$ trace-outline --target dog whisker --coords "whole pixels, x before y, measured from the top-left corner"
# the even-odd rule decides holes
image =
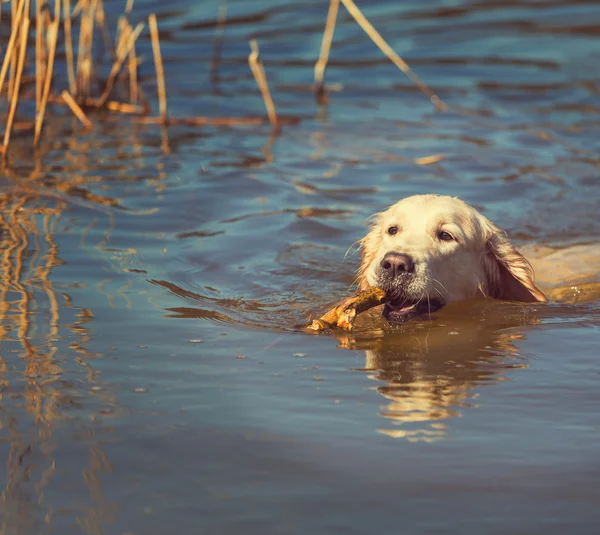
[[[481,282],[479,282],[477,286],[478,291],[486,298],[488,297],[486,293],[483,288],[483,283]]]
[[[444,296],[441,291],[434,286],[432,289],[438,293],[443,300],[444,298]]]
[[[449,294],[449,292],[448,290],[438,279],[432,278],[432,281],[435,283],[439,284],[442,289],[447,293],[445,294]],[[440,295],[442,295],[441,292]]]

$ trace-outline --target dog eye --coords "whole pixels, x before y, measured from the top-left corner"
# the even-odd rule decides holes
[[[392,225],[387,229],[387,233],[390,235],[394,235],[397,234],[398,230],[398,226],[394,225]]]
[[[454,240],[453,236],[449,233],[445,231],[440,231],[438,234],[438,238],[443,241],[452,241]]]

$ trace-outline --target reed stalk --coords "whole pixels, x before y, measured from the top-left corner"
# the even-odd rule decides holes
[[[86,98],[90,95],[91,81],[93,69],[93,58],[92,54],[93,48],[93,40],[95,20],[95,12],[97,4],[97,0],[80,0],[78,4],[81,11],[80,28],[77,59],[77,96],[80,98]],[[77,13],[77,5],[75,10]]]
[[[114,101],[108,101],[105,105],[106,108],[112,111],[125,114],[136,114],[140,115],[146,113],[146,109],[142,106],[135,104],[125,103]]]
[[[45,0],[36,0],[36,41],[35,43],[36,47],[35,51],[36,63],[36,113],[39,113],[44,77],[44,61],[45,49],[43,23],[42,12],[42,6],[46,5]]]
[[[67,90],[62,90],[61,96],[66,105],[70,108],[73,113],[81,122],[87,129],[91,129],[93,125],[81,108]]]
[[[144,27],[144,23],[139,23],[134,31],[131,30],[131,26],[127,23],[120,37],[119,44],[117,48],[115,61],[112,67],[102,94],[96,103],[97,107],[102,107],[106,102],[113,88],[117,76],[123,63],[127,57],[132,46]]]
[[[104,46],[108,53],[110,57],[114,60],[115,56],[115,51],[113,47],[110,31],[107,24],[105,14],[103,2],[104,1],[100,0],[96,11],[96,22],[98,26],[100,26],[102,34],[104,41]]]
[[[135,41],[134,41],[129,51],[128,58],[129,89],[129,91],[131,104],[136,104],[138,100],[138,80],[137,73],[138,63],[136,53],[135,45]]]
[[[50,48],[48,55],[48,61],[39,111],[36,118],[36,123],[34,139],[34,146],[38,145],[40,137],[47,104],[52,80],[54,61],[58,37],[58,32],[60,21],[60,0],[57,0],[57,7],[55,11],[55,18],[49,30],[47,38]]]
[[[19,98],[19,94],[21,82],[21,78],[26,55],[28,34],[30,23],[30,18],[26,15],[21,27],[20,35],[21,39],[19,54],[15,78],[13,92],[9,104],[10,106],[6,126],[5,134],[2,149],[3,154],[6,155],[8,147],[10,141],[11,131],[14,119]]]
[[[276,136],[282,125],[298,123],[299,117],[278,117],[256,41],[251,41],[248,62],[264,102],[267,117],[168,117],[165,76],[156,15],[149,15],[149,27],[157,85],[158,116],[147,116],[151,109],[138,76],[139,59],[136,50],[136,42],[145,25],[140,22],[134,29],[129,20],[135,0],[127,0],[124,15],[120,20],[115,43],[112,42],[106,20],[103,0],[78,0],[72,10],[72,0],[54,0],[54,11],[52,15],[46,0],[35,0],[35,58],[33,62],[35,73],[35,120],[15,120],[19,99],[34,98],[21,88],[27,86],[23,75],[27,59],[28,34],[31,26],[30,13],[32,0],[10,0],[11,20],[11,31],[0,70],[0,96],[5,90],[8,103],[4,140],[0,150],[6,155],[12,132],[34,129],[34,146],[40,141],[48,103],[66,105],[86,128],[92,128],[92,123],[84,111],[86,107],[101,108],[117,113],[130,115],[135,122],[160,125],[221,126],[225,127],[264,124],[268,119]],[[441,110],[447,107],[428,86],[423,83],[404,61],[385,41],[352,0],[330,0],[319,56],[314,71],[316,93],[321,102],[327,101],[324,79],[341,2],[363,30],[394,64]],[[103,52],[112,56],[108,77],[99,91],[95,89],[97,81],[94,77],[94,38],[101,32],[106,42]],[[227,14],[227,0],[220,0],[210,72],[213,83],[217,81],[223,37]],[[58,44],[61,13],[63,19],[65,59],[68,89],[58,88],[59,97],[51,91],[56,81],[54,66]],[[114,87],[128,80],[129,102],[110,100]],[[436,155],[416,161],[421,165],[436,163],[442,157]],[[79,31],[77,38],[77,51],[74,51],[74,28],[78,25]]]
[[[270,122],[273,128],[274,133],[278,133],[280,128],[273,100],[270,93],[263,65],[259,57],[259,49],[256,40],[251,40],[250,43],[251,52],[248,58],[249,65],[262,96]]]
[[[390,46],[368,20],[356,5],[353,0],[341,0],[347,10],[363,30],[388,58],[423,92],[440,111],[444,111],[448,108],[439,98],[412,70],[408,65]]]
[[[13,23],[9,40],[5,53],[4,59],[0,73],[0,95],[1,95],[9,66],[12,64],[12,60],[16,46],[16,42],[19,35],[19,30],[21,27],[21,19],[23,15],[23,8],[25,5],[25,0],[21,0],[15,10],[15,1],[12,4],[13,9],[12,16]],[[11,96],[10,85],[6,96]]]
[[[74,60],[72,38],[71,11],[70,0],[64,0],[63,9],[63,19],[65,42],[65,51],[66,57],[69,88],[70,93],[75,94],[77,89],[74,66]]]
[[[340,0],[331,0],[328,12],[322,40],[319,58],[315,65],[314,75],[315,81],[315,89],[317,97],[323,104],[327,101],[324,83],[324,76],[328,61],[336,23]]]
[[[160,116],[163,122],[166,124],[167,118],[167,106],[166,91],[163,66],[161,53],[156,15],[152,14],[149,18],[149,23],[156,74]]]

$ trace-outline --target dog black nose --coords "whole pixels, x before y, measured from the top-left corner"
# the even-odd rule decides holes
[[[414,263],[412,257],[406,254],[392,252],[388,252],[384,257],[380,264],[382,269],[394,276],[404,273],[410,273],[414,272]]]

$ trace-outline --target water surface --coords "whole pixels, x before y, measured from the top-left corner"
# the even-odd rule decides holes
[[[349,334],[310,336],[297,328],[350,290],[358,260],[350,246],[364,234],[368,216],[407,195],[432,192],[457,195],[481,209],[521,246],[595,244],[600,230],[599,3],[577,2],[378,1],[361,3],[374,25],[451,108],[442,114],[383,56],[342,9],[326,78],[333,86],[327,107],[318,106],[311,92],[313,71],[328,3],[230,0],[218,76],[211,76],[218,1],[135,3],[135,19],[157,11],[166,65],[170,115],[248,116],[265,113],[247,64],[248,40],[256,37],[279,114],[301,118],[274,139],[268,126],[221,128],[172,127],[167,132],[114,117],[94,117],[94,131],[84,134],[75,122],[58,117],[47,129],[43,147],[33,157],[28,140],[17,141],[0,182],[0,351],[1,533],[303,533],[533,534],[592,533],[600,520],[597,495],[600,386],[598,297],[538,307],[484,302],[445,308],[435,318],[380,332],[368,324]],[[149,41],[142,41],[144,88],[154,92]],[[113,1],[107,8],[114,21],[124,7]],[[418,159],[443,155],[427,166]]]

